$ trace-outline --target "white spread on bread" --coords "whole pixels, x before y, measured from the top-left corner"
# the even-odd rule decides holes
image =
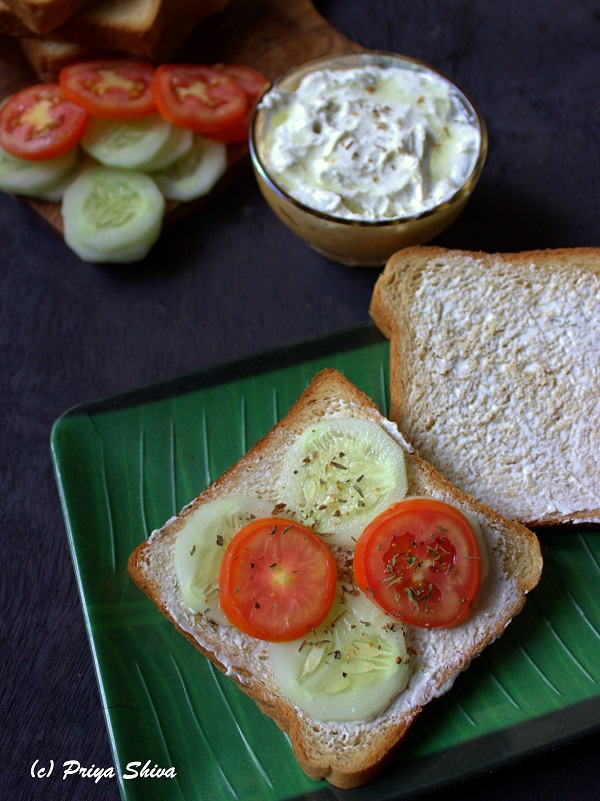
[[[514,583],[508,581],[497,560],[490,565],[489,552],[497,545],[488,530],[485,534],[478,518],[471,512],[464,510],[476,534],[483,563],[484,581],[472,613],[465,623],[449,630],[439,629],[431,630],[402,626],[411,657],[407,658],[410,668],[400,692],[380,710],[365,715],[364,719],[347,720],[339,717],[334,720],[338,726],[367,727],[380,718],[401,714],[415,705],[445,692],[447,687],[439,688],[438,671],[446,669],[461,653],[471,652],[481,630],[482,623],[479,608],[496,608],[517,600],[518,594]],[[170,569],[177,578],[170,583],[170,591],[163,599],[169,614],[180,628],[196,639],[199,645],[212,651],[229,676],[234,676],[241,684],[246,682],[244,672],[239,669],[239,658],[232,658],[232,652],[239,655],[251,653],[262,662],[262,671],[269,676],[269,681],[277,683],[270,660],[269,644],[255,639],[224,622],[222,617],[209,608],[200,612],[194,605],[189,606],[185,587],[181,582],[181,556],[177,549],[183,537],[186,554],[191,541],[188,535],[195,532],[196,541],[202,539],[198,533],[199,518],[211,522],[222,506],[229,514],[244,498],[236,494],[228,499],[222,498],[198,508],[186,507],[190,514],[185,516],[185,524],[179,528],[175,547],[166,553],[165,557],[174,562]],[[352,558],[352,548],[348,546],[333,547],[340,576],[344,575]],[[395,425],[386,421],[383,427],[403,453],[406,444]],[[210,619],[215,638],[199,634],[198,617]],[[380,615],[387,619],[366,597],[361,595],[368,608],[372,607],[374,616]],[[333,725],[333,721],[321,720],[317,714],[319,728]],[[328,706],[322,699],[310,701],[315,708]],[[269,503],[256,501],[257,508],[270,509]],[[306,716],[305,712],[291,700],[300,716]],[[228,629],[225,637],[218,631],[223,624]],[[154,532],[149,541],[159,537],[159,532]],[[214,532],[211,527],[211,536],[204,538],[212,541]],[[447,497],[446,502],[452,503],[453,499]]]
[[[455,665],[462,663],[465,654],[473,654],[481,639],[481,631],[492,625],[497,609],[510,607],[518,603],[520,592],[517,582],[506,575],[499,559],[490,559],[490,572],[482,587],[472,613],[465,622],[451,629],[431,629],[405,628],[406,643],[410,653],[410,673],[407,686],[383,711],[369,721],[316,721],[296,706],[298,716],[311,721],[320,738],[325,739],[332,728],[352,734],[376,728],[382,721],[401,717],[409,710],[445,693],[456,679],[456,673],[440,686],[440,677]],[[198,626],[202,616],[185,607],[176,575],[173,547],[160,539],[160,532],[154,532],[150,540],[156,539],[155,548],[162,550],[161,558],[163,571],[170,570],[171,580],[168,589],[163,585],[163,602],[169,615],[179,628],[195,639],[202,648],[211,651],[224,669],[226,674],[242,684],[248,684],[250,679],[244,666],[260,664],[262,680],[274,691],[274,678],[269,664],[268,643],[252,638],[233,627],[227,627],[225,636],[220,625]],[[488,553],[494,553],[499,542],[493,531],[483,523],[482,532]]]
[[[435,255],[419,272],[417,289],[403,292],[404,299],[411,297],[406,312],[410,325],[411,353],[402,357],[403,386],[391,390],[401,399],[403,429],[419,452],[455,484],[508,517],[531,521],[600,508],[600,473],[598,469],[598,432],[600,428],[600,393],[596,390],[600,368],[600,275],[568,267],[549,269],[550,252],[538,263],[521,263],[516,271],[492,257],[485,258]],[[404,267],[399,267],[399,276],[405,276]]]
[[[420,214],[451,198],[470,175],[478,158],[481,136],[476,117],[463,95],[453,84],[432,72],[407,67],[366,65],[360,69],[322,69],[308,74],[295,90],[273,88],[260,105],[268,113],[267,138],[260,150],[271,174],[290,195],[309,207],[339,218],[376,221]]]
[[[130,575],[157,606],[200,651],[237,682],[276,723],[286,733],[299,764],[312,779],[327,778],[333,785],[347,789],[369,781],[379,770],[385,755],[401,741],[426,702],[446,691],[461,671],[492,641],[497,638],[524,603],[525,596],[538,582],[542,564],[538,541],[530,531],[484,507],[458,491],[409,447],[371,402],[336,370],[328,369],[317,375],[281,422],[180,513],[135,550],[128,563]],[[451,629],[406,629],[411,675],[407,688],[369,722],[320,722],[290,703],[278,688],[268,661],[268,644],[217,624],[185,607],[174,567],[176,536],[187,514],[207,502],[238,492],[263,498],[277,504],[275,489],[287,444],[317,419],[334,416],[355,416],[374,420],[384,427],[405,451],[410,493],[438,498],[477,516],[490,560],[490,572],[466,621]],[[340,571],[352,563],[339,548],[336,557]]]

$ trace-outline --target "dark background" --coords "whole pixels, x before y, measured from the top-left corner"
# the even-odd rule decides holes
[[[53,420],[74,405],[368,320],[368,305],[377,270],[338,267],[311,252],[273,217],[262,200],[248,168],[235,183],[196,212],[168,228],[146,262],[130,267],[101,268],[84,264],[23,204],[0,193],[0,416],[3,500],[0,506],[1,568],[2,578],[0,664],[0,797],[8,799],[78,799],[118,801],[117,783],[34,781],[28,775],[34,759],[78,759],[82,765],[110,766],[111,756],[50,460],[49,437]],[[489,159],[476,193],[460,220],[437,240],[443,246],[506,251],[550,247],[599,245],[600,12],[597,0],[417,0],[320,0],[316,6],[337,29],[363,46],[397,51],[429,62],[460,84],[478,104],[490,130]],[[597,740],[588,738],[429,797],[429,801],[518,798],[522,801],[599,798]]]

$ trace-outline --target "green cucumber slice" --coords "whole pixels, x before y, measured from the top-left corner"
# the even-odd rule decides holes
[[[318,720],[327,721],[367,721],[384,709],[406,686],[409,675],[409,661],[401,624],[379,610],[358,590],[339,585],[336,599],[326,622],[304,639],[286,643],[270,643],[269,655],[275,678],[282,693],[294,704]]]
[[[227,164],[227,150],[224,144],[206,138],[196,134],[190,151],[165,169],[152,173],[152,176],[167,199],[186,202],[208,194],[226,170]]]
[[[84,261],[126,263],[144,258],[160,234],[165,205],[164,197],[152,179],[143,173],[99,166],[84,168],[65,190],[62,205],[65,242]]]
[[[480,557],[481,573],[481,581],[482,585],[489,573],[489,557],[486,546],[481,527],[478,520],[475,515],[463,509],[459,510],[462,512],[469,522],[473,530],[477,543]]]
[[[370,420],[354,418],[332,418],[323,420],[307,428],[290,447],[286,453],[278,486],[278,495],[287,505],[287,512],[293,514],[299,521],[312,528],[324,538],[328,544],[352,547],[368,523],[391,504],[404,498],[407,490],[407,477],[403,450],[378,424]]]
[[[32,196],[38,199],[54,203],[60,203],[67,188],[77,175],[78,171],[78,164],[77,162],[71,170],[70,170],[49,188],[37,192]]]
[[[49,192],[63,180],[67,174],[71,173],[77,164],[79,152],[76,146],[63,155],[43,161],[33,161],[17,158],[0,147],[0,190],[10,193],[37,197],[44,193]]]
[[[241,495],[233,495],[202,505],[186,518],[185,524],[178,533],[175,548],[175,564],[179,585],[185,602],[192,611],[203,613],[222,625],[230,625],[220,608],[218,598],[218,583],[220,567],[226,547],[234,535],[252,519],[271,516],[273,505],[255,498]]]
[[[189,153],[192,147],[194,139],[194,135],[191,130],[180,128],[173,125],[170,133],[166,141],[153,158],[138,169],[150,173],[155,171],[164,169],[168,167],[180,158]]]
[[[102,165],[144,171],[167,143],[172,133],[173,126],[159,115],[153,114],[148,116],[129,120],[117,120],[90,118],[84,135],[81,141],[82,148]]]

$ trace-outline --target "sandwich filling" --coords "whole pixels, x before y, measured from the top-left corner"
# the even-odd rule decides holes
[[[460,626],[468,618],[488,569],[486,547],[477,521],[446,503],[424,498],[406,498],[407,480],[403,449],[374,421],[332,417],[308,428],[289,447],[278,486],[278,504],[241,495],[227,497],[202,505],[188,515],[176,539],[175,560],[178,588],[188,609],[216,626],[229,626],[228,641],[251,639],[270,671],[281,693],[302,711],[320,721],[368,722],[408,690],[412,671],[411,642],[425,632]],[[322,542],[337,578],[337,589],[317,550],[302,543],[312,538]],[[189,621],[181,627],[195,633]],[[290,503],[283,501],[288,487]]]

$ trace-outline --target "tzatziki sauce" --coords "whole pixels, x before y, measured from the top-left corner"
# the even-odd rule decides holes
[[[421,214],[450,199],[462,186],[473,170],[480,154],[481,132],[476,113],[455,85],[435,73],[409,67],[366,65],[360,68],[322,69],[306,74],[295,90],[275,87],[263,97],[260,107],[267,116],[261,153],[271,177],[289,195],[306,206],[337,218],[375,222]]]

